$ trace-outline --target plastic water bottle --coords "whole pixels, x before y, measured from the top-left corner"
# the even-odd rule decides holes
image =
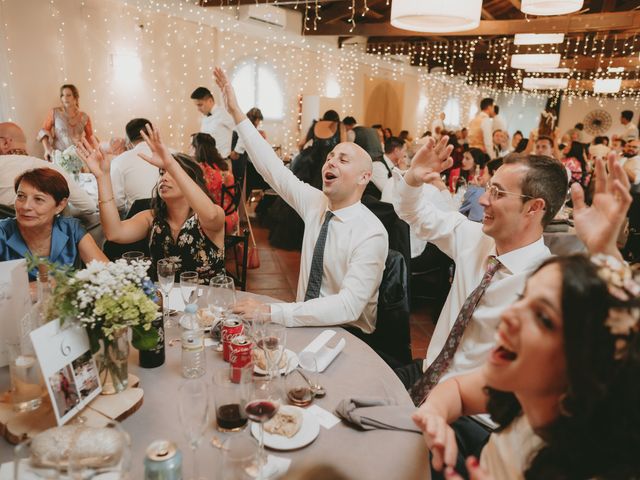
[[[206,367],[206,360],[204,348],[204,333],[200,330],[185,330],[182,334],[181,340],[182,348],[182,375],[186,378],[197,378],[204,375]]]

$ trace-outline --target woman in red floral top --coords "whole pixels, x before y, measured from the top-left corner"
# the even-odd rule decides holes
[[[234,187],[235,179],[225,160],[222,158],[217,149],[215,139],[210,135],[206,133],[197,133],[192,136],[192,154],[195,159],[203,170],[206,185],[216,204],[222,207],[226,214],[225,223],[225,230],[227,234],[232,234],[236,231],[238,223],[238,213],[233,204],[233,198],[229,195],[225,195],[223,201],[222,194],[222,185],[228,186],[231,195],[235,195]]]

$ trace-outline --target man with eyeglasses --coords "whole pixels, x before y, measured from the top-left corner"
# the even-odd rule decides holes
[[[416,153],[408,170],[403,175],[398,170],[394,170],[394,207],[399,217],[406,221],[417,235],[432,243],[455,261],[456,267],[451,290],[437,322],[425,359],[395,370],[418,405],[422,403],[434,385],[450,377],[468,372],[482,365],[492,348],[500,314],[522,293],[526,278],[540,262],[551,255],[543,240],[543,229],[553,218],[565,200],[567,188],[567,176],[561,163],[549,157],[531,155],[523,156],[508,156],[493,176],[479,202],[484,208],[484,216],[481,224],[469,220],[459,212],[445,212],[433,206],[421,193],[421,184],[433,173],[439,173],[452,166],[451,149],[445,137],[436,144],[432,139]],[[471,420],[461,419],[458,430],[480,444],[487,433]]]

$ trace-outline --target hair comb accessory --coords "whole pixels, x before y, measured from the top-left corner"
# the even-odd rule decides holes
[[[597,268],[599,277],[607,284],[609,293],[621,302],[631,303],[640,296],[640,285],[634,278],[634,271],[625,263],[612,256],[599,254],[590,258]],[[608,317],[605,323],[612,335],[618,336],[615,345],[615,359],[623,359],[627,351],[628,340],[621,337],[628,337],[632,334],[640,331],[640,308],[636,301],[636,306],[632,305],[626,306],[618,306],[610,308]]]

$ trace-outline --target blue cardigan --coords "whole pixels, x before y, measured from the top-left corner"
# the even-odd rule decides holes
[[[78,244],[87,233],[78,219],[69,217],[55,217],[53,224],[49,261],[63,265],[75,265],[79,258]],[[15,218],[0,219],[0,261],[6,261],[24,258],[29,250],[21,235]],[[29,280],[35,280],[37,271],[33,269],[29,274]]]

